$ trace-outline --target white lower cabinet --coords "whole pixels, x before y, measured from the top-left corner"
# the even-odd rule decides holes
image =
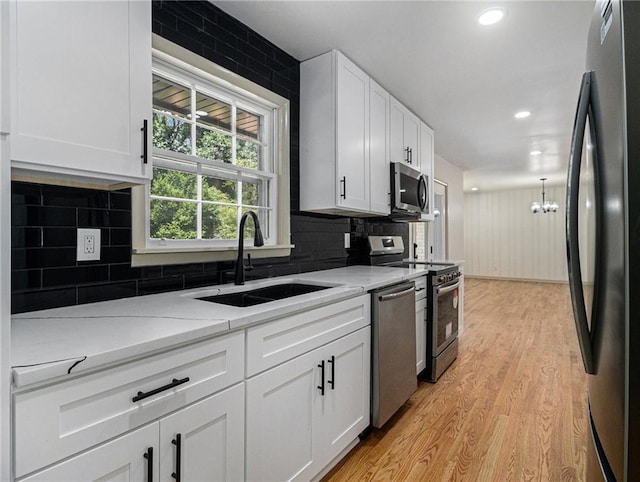
[[[316,475],[339,454],[369,425],[370,375],[370,327],[368,326],[247,380],[246,473],[247,481],[262,481],[309,480]]]
[[[160,481],[179,480],[183,482],[218,481],[236,481],[244,479],[244,421],[245,417],[244,402],[244,382],[160,420]]]
[[[49,468],[23,479],[24,481],[61,482],[84,481],[174,481],[193,482],[221,480],[237,481],[244,479],[244,382],[203,400],[147,426],[129,433]]]
[[[163,482],[311,480],[331,465],[370,423],[370,295],[361,295],[286,316],[239,331],[204,340],[91,373],[77,375],[65,381],[38,386],[14,386],[12,414],[13,475],[16,481],[132,481]]]
[[[14,476],[19,480],[57,480],[58,473],[64,481],[87,480],[111,480],[113,474],[139,473],[139,466],[148,447],[153,447],[154,459],[160,461],[159,470],[154,470],[154,478],[125,477],[112,480],[155,480],[172,481],[179,461],[183,481],[198,480],[238,480],[244,478],[244,332],[236,332],[195,343],[63,382],[31,390],[26,386],[13,395],[13,423],[15,434],[13,438]],[[138,432],[146,433],[150,427],[156,434],[142,443]],[[173,443],[179,433],[181,441],[180,448]],[[91,465],[91,472],[82,472],[84,464]],[[112,457],[93,454],[114,453]],[[94,464],[93,457],[101,460]]]
[[[57,482],[102,481],[106,482],[125,481],[158,481],[158,460],[156,455],[158,444],[158,428],[156,423],[125,435],[72,458],[43,471],[37,473],[21,480],[31,482]]]

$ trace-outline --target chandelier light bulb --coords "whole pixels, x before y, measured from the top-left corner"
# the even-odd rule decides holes
[[[549,201],[545,200],[544,182],[548,178],[541,178],[542,184],[542,202],[534,201],[531,205],[531,213],[535,214],[540,212],[545,213],[549,212],[554,213],[559,209],[559,205],[554,201]]]

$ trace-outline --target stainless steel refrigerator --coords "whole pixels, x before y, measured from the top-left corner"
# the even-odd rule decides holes
[[[587,480],[640,481],[640,1],[597,0],[588,37],[586,70],[582,79],[570,156],[567,191],[567,254],[573,310],[585,369],[588,373],[589,449],[587,460]]]

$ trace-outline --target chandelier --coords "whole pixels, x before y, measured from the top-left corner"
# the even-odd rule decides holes
[[[533,214],[540,212],[544,213],[551,212],[555,213],[559,207],[555,201],[551,202],[545,200],[545,196],[544,183],[547,178],[541,178],[542,184],[542,203],[535,201],[531,204],[531,210]]]

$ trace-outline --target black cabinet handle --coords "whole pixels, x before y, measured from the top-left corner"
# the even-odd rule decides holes
[[[405,161],[406,163],[410,163],[409,154],[409,149],[408,145],[405,149],[406,155]]]
[[[409,150],[409,154],[410,158],[409,163],[412,164],[413,156],[412,158],[413,151],[411,147]]]
[[[145,453],[143,455],[146,460],[147,458],[147,482],[153,482],[153,447],[149,447]]]
[[[326,381],[331,387],[332,390],[336,389],[335,388],[335,356],[332,355],[330,360],[326,361],[331,364],[331,380]]]
[[[339,195],[344,199],[346,199],[346,176],[343,176],[342,180],[340,182],[342,185],[342,193]]]
[[[176,452],[175,471],[170,475],[177,481],[175,482],[180,482],[181,478],[181,435],[182,434],[178,433],[175,439],[172,440],[172,444],[176,445]]]
[[[321,390],[321,395],[324,396],[325,388],[325,362],[326,361],[322,360],[321,364],[316,365],[321,369],[321,385],[317,386],[317,388]]]
[[[143,145],[143,152],[141,156],[140,156],[143,161],[144,165],[148,163],[148,144],[147,140],[148,132],[148,120],[144,118],[143,123],[143,127],[141,128]]]
[[[171,383],[150,391],[146,392],[139,391],[136,396],[132,397],[132,402],[136,402],[154,395],[163,391],[168,390],[175,387],[190,381],[190,377],[186,377],[181,379],[174,378]]]

